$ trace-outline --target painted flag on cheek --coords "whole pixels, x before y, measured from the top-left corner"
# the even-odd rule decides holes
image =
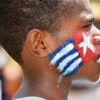
[[[72,39],[69,39],[63,44],[55,51],[53,53],[49,54],[49,59],[51,64],[54,65],[55,65],[55,66],[63,76],[69,76],[75,73],[83,64],[82,59],[74,46],[74,39],[70,38]]]
[[[74,74],[84,63],[85,62],[87,62],[93,59],[96,55],[96,49],[93,44],[91,35],[86,31],[81,31],[74,33],[71,37],[71,38],[64,42],[57,50],[50,54],[49,55],[48,57],[51,64],[54,65],[55,65],[55,66],[63,76],[70,76]]]
[[[72,37],[74,38],[75,42],[75,44],[74,45],[77,50],[82,58],[83,63],[84,62],[88,62],[94,59],[96,59],[97,55],[97,53],[98,53],[96,48],[93,43],[92,35],[86,30],[82,31],[81,31],[74,33]]]

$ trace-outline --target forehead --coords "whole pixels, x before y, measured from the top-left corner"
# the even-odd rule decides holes
[[[81,20],[86,20],[90,18],[90,19],[94,17],[90,6],[89,0],[63,0],[63,3],[64,3],[65,7],[68,7],[67,10],[70,10],[66,12],[66,14],[69,14],[71,20],[71,18],[75,20],[75,19],[81,18]],[[70,12],[68,13],[68,12]],[[69,6],[69,7],[68,6]]]
[[[90,4],[89,0],[75,0],[77,5],[77,7],[79,7],[84,10],[86,10],[90,12],[91,12],[90,5]]]
[[[90,3],[89,3],[89,0],[76,0],[76,3],[77,3],[77,7],[78,8],[77,11],[74,13],[74,15],[73,14],[74,18],[78,18],[81,19],[82,21],[85,21],[85,22],[88,21],[89,19],[94,18],[93,13],[92,13],[92,10],[91,10]],[[75,14],[76,13],[76,14]],[[74,16],[75,15],[75,16]]]
[[[81,5],[88,4],[89,2],[89,0],[63,0],[61,1],[65,4],[68,3],[72,4],[70,3],[74,3],[75,5],[75,3]]]
[[[92,13],[90,5],[89,0],[62,0],[63,2],[63,6],[62,6],[64,10],[64,12],[63,16],[65,16],[65,19],[67,15],[67,19],[68,18],[72,19],[79,18],[77,17],[82,18],[84,19],[86,17],[93,16],[93,13]],[[67,20],[70,21],[69,19]]]
[[[63,6],[67,9],[65,10],[69,10],[70,12],[73,11],[71,12],[76,11],[77,11],[77,12],[81,10],[85,10],[90,11],[90,5],[89,0],[62,0]]]

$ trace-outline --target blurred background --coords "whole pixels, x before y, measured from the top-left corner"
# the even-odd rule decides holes
[[[7,98],[4,100],[11,100],[11,98],[17,90],[19,87],[22,81],[23,77],[22,71],[19,65],[10,57],[9,56],[3,49],[4,48],[0,47],[0,74],[0,76],[2,72],[3,78],[5,80],[3,80],[5,84],[4,85],[4,93],[6,90],[6,94]],[[81,100],[79,99],[84,100],[100,100],[100,78],[97,82],[93,83],[90,82],[86,80],[81,80],[82,79],[78,80],[74,80],[72,86],[71,91],[70,89],[69,100]],[[91,2],[91,6],[96,19],[94,23],[95,23],[95,24],[100,30],[100,0],[90,0]],[[0,84],[0,100],[2,100],[1,97],[2,97],[1,86],[1,81]]]

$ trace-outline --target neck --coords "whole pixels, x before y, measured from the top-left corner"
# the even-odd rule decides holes
[[[70,79],[68,78],[67,78],[57,75],[55,79],[53,76],[43,77],[43,75],[41,79],[37,81],[33,79],[33,81],[31,78],[31,82],[28,77],[28,79],[24,79],[24,81],[20,89],[18,95],[17,93],[16,98],[20,98],[28,96],[38,96],[44,98],[48,100],[66,100],[67,98],[71,83]]]

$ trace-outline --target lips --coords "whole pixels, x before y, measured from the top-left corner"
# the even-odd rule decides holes
[[[96,47],[98,51],[98,53],[96,59],[97,64],[100,64],[100,45],[96,45]]]
[[[96,59],[97,64],[100,64],[100,54],[99,54]]]

